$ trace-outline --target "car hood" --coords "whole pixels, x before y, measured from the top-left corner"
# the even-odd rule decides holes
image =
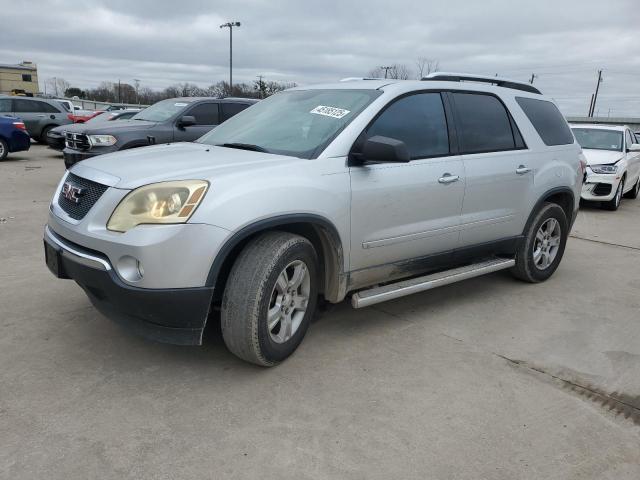
[[[613,164],[619,161],[623,157],[623,153],[618,151],[612,151],[592,149],[583,149],[583,153],[586,158],[588,165]]]
[[[226,173],[238,173],[249,170],[254,174],[265,168],[305,161],[299,158],[195,143],[174,143],[144,147],[101,155],[83,161],[73,166],[71,172],[79,176],[116,188],[129,189],[156,182],[190,179],[204,179],[212,183],[220,179]]]
[[[76,123],[74,124],[68,124],[59,126],[52,129],[49,131],[52,132],[62,134],[65,132],[84,133],[84,130],[91,126],[89,126],[82,123]]]
[[[115,123],[109,122],[105,122],[105,124],[94,125],[80,124],[76,124],[77,130],[74,130],[75,133],[94,134],[108,134],[117,136],[118,132],[141,130],[149,129],[155,126],[156,122],[137,120],[121,120]]]

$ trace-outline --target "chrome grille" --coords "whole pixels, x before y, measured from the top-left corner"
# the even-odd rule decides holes
[[[69,173],[65,180],[64,184],[69,184],[80,189],[79,201],[77,203],[67,198],[64,194],[64,185],[59,193],[58,198],[58,205],[72,218],[76,220],[81,220],[89,211],[102,195],[108,188],[108,186],[100,184],[73,174]]]
[[[84,134],[73,133],[69,132],[65,132],[65,142],[67,147],[72,149],[79,150],[88,150],[91,146],[88,136]]]

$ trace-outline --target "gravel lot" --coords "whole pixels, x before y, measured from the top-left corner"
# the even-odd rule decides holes
[[[49,200],[65,168],[59,154],[35,144],[30,151],[11,156],[0,168],[0,479],[185,479],[189,478],[394,479],[640,479],[640,200],[625,200],[617,213],[590,207],[581,211],[558,272],[545,284],[527,285],[502,272],[361,310],[353,310],[346,301],[320,316],[295,355],[276,369],[263,369],[241,362],[227,352],[217,332],[211,332],[204,347],[179,347],[150,343],[127,333],[95,311],[77,284],[53,278],[43,262],[42,236]]]

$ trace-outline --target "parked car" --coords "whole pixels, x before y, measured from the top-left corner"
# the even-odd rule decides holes
[[[40,98],[0,96],[0,115],[9,115],[16,116],[22,119],[30,136],[34,139],[42,143],[46,142],[47,131],[55,127],[72,123],[68,116],[68,112],[58,101]]]
[[[299,345],[315,312],[318,296],[336,304],[350,294],[353,307],[359,308],[497,270],[510,269],[517,278],[533,283],[547,280],[558,267],[578,208],[584,170],[581,149],[556,106],[533,86],[497,78],[442,74],[426,76],[424,81],[364,80],[293,89],[271,96],[220,125],[194,143],[163,145],[94,158],[75,166],[65,174],[53,198],[44,235],[47,265],[58,278],[71,278],[80,284],[97,310],[148,338],[176,344],[201,344],[204,327],[219,311],[223,338],[230,351],[247,361],[270,367],[288,357]],[[175,111],[170,101],[159,112]]]
[[[76,132],[67,135],[64,157],[67,168],[80,161],[98,155],[159,143],[182,142],[194,141],[217,125],[258,101],[254,99],[234,98],[219,99],[202,97],[188,97],[163,100],[141,111],[130,120],[107,125],[89,126]]]
[[[98,116],[102,114],[105,110],[76,110],[68,116],[74,124],[81,123],[85,123],[93,118]]]
[[[573,132],[578,142],[582,147],[588,165],[586,179],[581,192],[581,198],[586,201],[599,201],[604,208],[615,211],[619,206],[623,196],[633,199],[637,198],[640,188],[640,144],[636,143],[635,136],[627,126],[620,126],[593,124],[572,125]]]
[[[8,155],[10,153],[29,150],[31,141],[29,136],[26,131],[26,127],[23,121],[17,117],[7,116],[0,115],[0,161],[4,160]]]
[[[81,107],[72,103],[71,101],[67,100],[63,100],[57,99],[57,101],[63,105],[67,111],[72,113],[78,110],[81,110]]]
[[[47,144],[53,149],[61,151],[65,148],[65,131],[73,132],[82,128],[84,128],[77,125],[66,125],[54,128],[49,131],[47,135]],[[141,110],[119,110],[115,111],[101,112],[97,115],[88,120],[85,124],[89,124],[93,126],[97,124],[110,121],[123,120],[129,119],[138,113]]]

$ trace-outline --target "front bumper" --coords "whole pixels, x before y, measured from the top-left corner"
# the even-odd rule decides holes
[[[65,136],[59,133],[49,132],[46,139],[48,146],[54,150],[63,151],[65,147]]]
[[[130,286],[124,283],[115,272],[108,258],[99,252],[92,251],[68,241],[55,233],[47,226],[44,233],[45,259],[50,270],[59,278],[72,279],[81,286],[96,309],[117,323],[146,338],[161,342],[182,345],[198,345],[202,343],[202,336],[208,315],[213,293],[213,287],[205,287],[170,289],[148,289]]]
[[[67,169],[72,168],[70,167],[79,162],[99,155],[98,153],[91,151],[81,151],[72,149],[68,147],[63,148],[64,162]],[[99,153],[110,153],[106,151],[102,152]]]
[[[615,174],[611,175],[593,174],[588,174],[586,179],[582,187],[581,196],[582,199],[588,201],[609,201],[613,199],[620,181],[620,175]]]

